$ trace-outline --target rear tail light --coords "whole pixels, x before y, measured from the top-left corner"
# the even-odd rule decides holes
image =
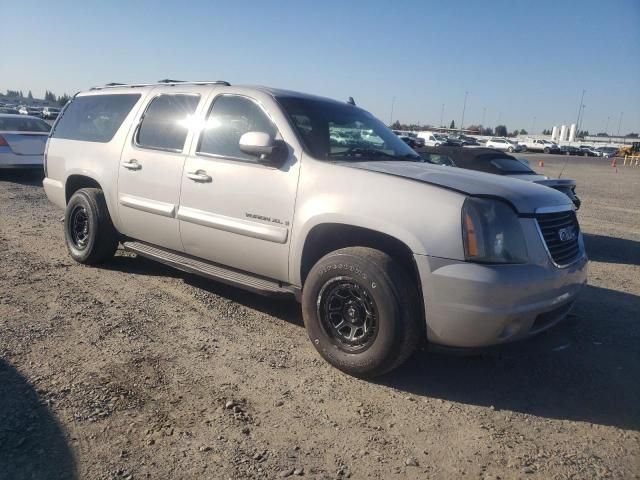
[[[0,146],[9,146],[9,145],[5,138],[1,135],[0,136]]]

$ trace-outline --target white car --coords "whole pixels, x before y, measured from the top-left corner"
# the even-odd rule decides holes
[[[424,139],[424,146],[438,146],[442,145],[446,143],[446,139],[439,135],[433,132],[425,131],[417,133],[417,137]]]
[[[0,169],[11,168],[43,168],[43,158],[46,142],[51,128],[49,124],[37,117],[15,114],[0,114]]]
[[[488,148],[492,148],[504,151],[513,152],[519,152],[523,150],[523,147],[519,145],[515,142],[513,142],[503,137],[492,137],[487,141],[486,146]]]

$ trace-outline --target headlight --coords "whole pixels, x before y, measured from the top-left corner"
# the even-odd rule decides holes
[[[524,236],[517,215],[507,204],[494,200],[468,197],[465,201],[462,210],[462,221],[463,241],[466,260],[484,263],[526,263],[528,258]]]

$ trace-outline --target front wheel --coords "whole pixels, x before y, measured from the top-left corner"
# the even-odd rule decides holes
[[[312,343],[322,357],[332,365],[348,374],[360,377],[374,377],[394,369],[406,360],[416,348],[422,336],[422,324],[417,291],[409,276],[395,260],[381,251],[363,247],[351,247],[338,250],[325,256],[311,269],[304,286],[302,300],[304,323]]]
[[[508,152],[513,153],[514,149],[513,147],[509,147],[508,150]]]
[[[66,245],[71,257],[79,263],[88,264],[95,264],[103,262],[112,257],[116,250],[119,242],[117,232],[113,226],[102,190],[94,188],[83,188],[73,194],[66,207],[64,224]]]

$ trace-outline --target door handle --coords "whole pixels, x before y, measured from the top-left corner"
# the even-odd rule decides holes
[[[139,170],[143,167],[134,159],[133,159],[128,162],[124,162],[122,165],[123,167],[128,169],[131,170]]]
[[[201,170],[198,170],[194,172],[187,172],[186,176],[190,179],[197,182],[210,182],[212,181],[212,177],[208,175],[205,171]]]

